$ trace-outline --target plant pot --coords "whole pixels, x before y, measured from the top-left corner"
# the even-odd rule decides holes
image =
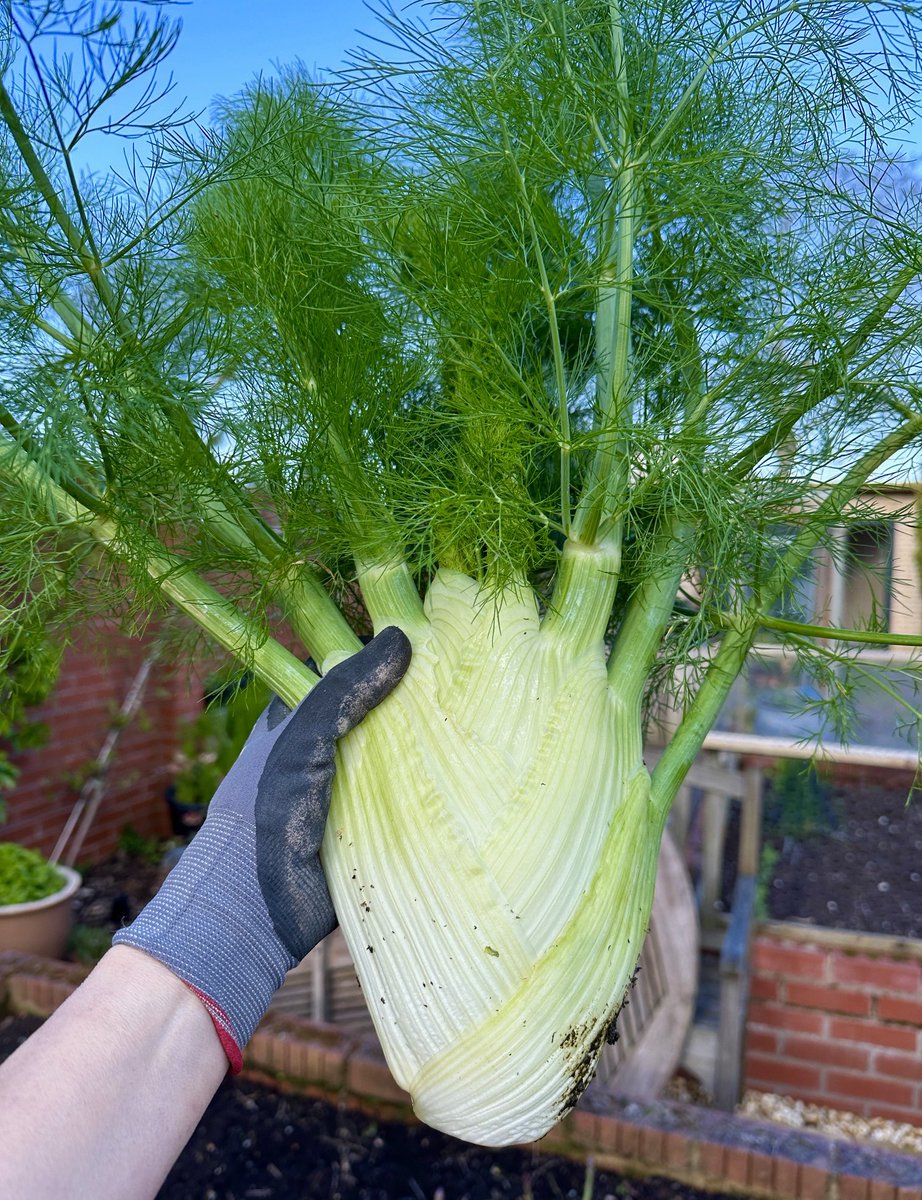
[[[171,829],[174,836],[181,837],[188,837],[196,832],[203,822],[207,813],[207,804],[188,804],[177,801],[173,787],[166,789],[165,796],[170,817]]]
[[[58,959],[63,955],[73,924],[72,899],[82,883],[81,876],[73,869],[58,865],[57,869],[67,880],[60,890],[40,899],[23,903],[0,906],[0,950],[15,950]]]

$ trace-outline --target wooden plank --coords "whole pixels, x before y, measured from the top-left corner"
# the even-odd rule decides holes
[[[717,903],[721,895],[726,830],[729,806],[729,800],[725,795],[710,791],[704,796],[701,873],[699,887],[699,902],[702,926],[709,927],[715,923],[718,915]]]
[[[740,798],[743,790],[743,782],[741,772],[735,768],[728,768],[717,763],[715,755],[701,756],[693,763],[683,781],[683,785],[714,792],[730,798]],[[663,747],[646,745],[644,752],[645,763],[651,771],[663,754]]]
[[[326,1022],[330,1017],[328,980],[330,937],[326,937],[317,945],[312,953],[312,1016],[315,1021]]]
[[[744,789],[739,842],[738,873],[742,875],[758,876],[761,864],[762,821],[764,785],[764,776],[761,767],[748,767],[744,773]]]
[[[725,750],[741,754],[751,754],[775,758],[787,758],[859,765],[914,771],[919,767],[919,755],[914,752],[851,746],[833,742],[805,743],[783,738],[722,731],[713,731],[706,736],[703,746],[704,750]]]
[[[595,1091],[642,1100],[654,1100],[675,1071],[693,1015],[698,973],[698,929],[694,898],[684,861],[669,832],[664,835],[648,941],[641,961],[651,962],[648,981],[642,969],[635,992],[643,991],[643,1002],[628,1004],[617,1024],[624,1043],[604,1049]],[[645,1011],[646,1021],[642,1024],[637,1017],[641,1008]]]
[[[819,927],[807,921],[794,922],[766,921],[760,923],[759,928],[779,940],[787,940],[847,951],[853,954],[864,954],[889,957],[900,960],[922,961],[922,939],[910,939],[892,935],[862,933]]]
[[[737,880],[732,913],[720,959],[720,1008],[715,1087],[715,1102],[719,1108],[731,1112],[741,1097],[745,1029],[749,996],[750,974],[750,951],[757,883],[755,875],[740,875]]]

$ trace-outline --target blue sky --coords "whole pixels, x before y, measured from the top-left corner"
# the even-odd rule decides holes
[[[191,108],[204,109],[216,95],[233,95],[258,73],[271,73],[274,65],[301,59],[309,68],[334,69],[342,65],[347,53],[360,40],[356,30],[371,30],[376,20],[362,0],[253,0],[193,0],[174,9],[184,25],[178,46],[169,61],[176,83],[176,96],[188,96]]]
[[[360,41],[360,33],[373,31],[377,19],[362,0],[192,0],[177,4],[173,11],[182,21],[183,29],[178,45],[168,63],[176,82],[176,98],[187,97],[190,109],[205,111],[216,96],[233,95],[258,73],[272,73],[275,66],[299,59],[309,68],[321,70],[342,67],[348,52]],[[918,120],[907,134],[890,143],[915,158],[922,150],[922,120]]]

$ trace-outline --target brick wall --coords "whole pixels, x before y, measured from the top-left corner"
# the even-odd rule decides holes
[[[21,771],[16,787],[6,797],[7,821],[0,825],[0,840],[16,841],[47,853],[52,849],[78,795],[80,787],[151,643],[125,636],[103,622],[80,630],[65,654],[56,686],[46,703],[33,713],[50,727],[45,745],[14,758]],[[144,836],[162,836],[169,832],[163,793],[170,779],[169,766],[176,748],[178,721],[196,711],[200,692],[200,680],[159,662],[151,672],[139,714],[122,732],[108,776],[104,800],[79,857],[80,862],[98,861],[116,848],[120,831],[128,824]]]
[[[753,943],[753,970],[746,1046],[745,1085],[864,1115],[883,1117],[922,1126],[922,942],[831,931],[807,931],[765,924]]]

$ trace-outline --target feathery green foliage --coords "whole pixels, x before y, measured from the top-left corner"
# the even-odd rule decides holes
[[[336,82],[320,84],[295,67],[221,104],[207,132],[182,120],[155,81],[178,31],[165,6],[138,4],[125,12],[82,0],[13,4],[0,112],[1,314],[5,336],[2,602],[11,613],[45,597],[64,618],[86,604],[140,615],[159,605],[165,578],[194,593],[203,574],[220,583],[228,629],[239,616],[247,628],[234,649],[246,659],[283,613],[317,659],[356,642],[328,595],[386,576],[393,615],[414,613],[416,591],[439,565],[464,570],[490,589],[530,579],[555,613],[568,601],[566,580],[552,583],[566,541],[603,552],[602,605],[612,604],[613,670],[624,660],[635,692],[732,628],[740,658],[814,546],[855,516],[854,494],[894,458],[903,474],[919,427],[918,193],[910,169],[887,156],[885,136],[910,118],[919,80],[920,14],[914,5],[823,0],[722,3],[474,0],[378,15],[380,34]],[[93,138],[144,135],[123,178],[89,175],[78,166]],[[675,584],[699,567],[705,583],[695,612],[673,614]],[[180,602],[208,629],[209,613],[188,596]]]

